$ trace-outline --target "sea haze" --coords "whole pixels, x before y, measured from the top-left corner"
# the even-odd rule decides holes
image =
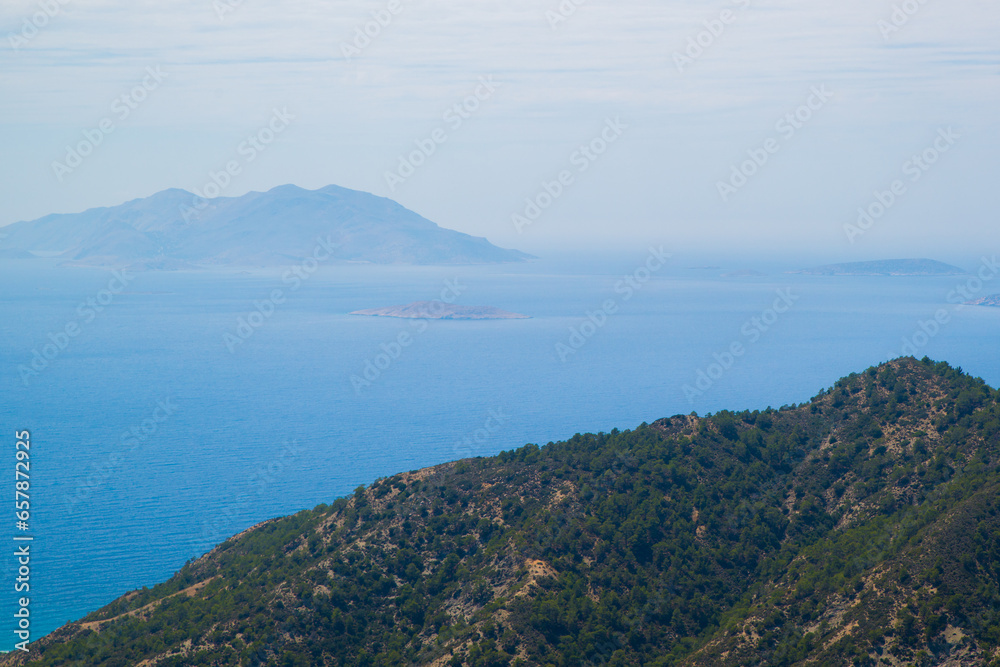
[[[917,341],[916,354],[949,361],[995,386],[1000,382],[1000,359],[993,353],[1000,309],[950,305],[948,293],[967,279],[960,276],[905,278],[790,275],[720,278],[728,269],[686,269],[673,260],[643,283],[644,253],[587,272],[543,262],[467,267],[329,266],[294,288],[281,271],[141,272],[92,319],[78,306],[107,288],[113,274],[97,269],[54,269],[27,260],[0,263],[0,326],[4,429],[32,431],[33,627],[44,634],[132,589],[162,581],[187,561],[255,522],[333,500],[383,475],[571,436],[576,432],[629,428],[671,414],[775,406],[805,401],[841,376],[902,354],[903,337]],[[458,305],[497,307],[532,319],[428,322],[351,316],[354,311],[436,299],[454,294]],[[25,386],[18,369],[71,322],[81,331]],[[943,308],[945,324],[929,324]],[[921,337],[921,322],[935,334]]]

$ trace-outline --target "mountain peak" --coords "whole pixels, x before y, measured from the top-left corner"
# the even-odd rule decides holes
[[[57,252],[76,265],[238,266],[288,265],[312,255],[320,238],[337,248],[329,260],[389,264],[475,264],[522,261],[531,257],[522,252],[499,248],[482,239],[441,227],[389,199],[333,185],[310,191],[290,183],[262,192],[203,200],[186,191],[174,188],[112,207],[98,208],[71,215],[52,215],[6,227],[5,250],[18,253]]]

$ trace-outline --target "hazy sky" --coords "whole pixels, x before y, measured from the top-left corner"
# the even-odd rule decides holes
[[[312,189],[332,183],[391,197],[438,223],[532,253],[562,247],[627,247],[659,241],[679,250],[819,253],[848,260],[919,254],[967,254],[1000,248],[996,179],[1000,172],[1000,5],[993,0],[641,1],[584,0],[441,2],[430,0],[276,1],[262,0],[5,0],[0,7],[0,133],[4,154],[0,173],[0,224],[121,202],[172,187],[201,190],[232,161],[240,171],[219,191],[227,197],[291,182]],[[386,179],[419,142],[435,150],[404,180]],[[549,206],[518,232],[511,215],[532,213],[524,200],[539,198]],[[879,214],[878,190],[887,211],[852,233],[861,206]],[[66,170],[68,148],[91,152]],[[926,152],[934,164],[907,161]],[[542,181],[557,195],[549,204]]]

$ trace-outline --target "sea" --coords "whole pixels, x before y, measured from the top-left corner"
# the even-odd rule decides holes
[[[0,523],[1,596],[0,649],[15,647],[19,598],[28,596],[32,641],[134,589],[155,585],[230,536],[263,520],[328,503],[384,476],[467,457],[488,456],[529,443],[542,445],[581,433],[623,429],[677,414],[778,407],[805,402],[839,378],[903,354],[944,360],[996,386],[1000,383],[1000,355],[996,355],[1000,308],[962,306],[965,297],[1000,292],[1000,277],[830,277],[785,273],[782,267],[742,273],[660,257],[655,248],[601,262],[547,261],[475,267],[297,266],[273,269],[117,273],[12,260],[0,263],[0,466],[7,466],[8,517]],[[433,300],[472,306],[494,306],[532,319],[480,320],[408,320],[350,315],[351,311]],[[29,516],[19,529],[15,512],[17,433],[30,432]],[[30,543],[29,593],[14,593],[20,566],[15,551]]]

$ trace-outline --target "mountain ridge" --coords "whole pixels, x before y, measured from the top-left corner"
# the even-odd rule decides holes
[[[532,257],[519,251],[499,248],[486,240],[441,227],[390,199],[331,185],[313,191],[286,184],[264,192],[254,191],[238,197],[220,197],[206,200],[176,187],[114,206],[92,208],[77,214],[54,214],[4,227],[4,248],[12,252],[57,254],[64,263],[73,266],[144,266],[150,268],[192,268],[200,266],[268,266],[292,264],[310,256],[317,244],[316,238],[331,238],[338,248],[329,260],[389,264],[470,264],[523,261]]]
[[[132,593],[32,644],[34,664],[143,665],[653,665],[687,667],[742,665],[1000,665],[1000,392],[957,369],[927,359],[900,358],[841,379],[806,403],[774,409],[669,417],[631,430],[592,434],[391,476],[327,505],[258,524],[188,564],[168,582]],[[7,656],[0,664],[26,664],[24,654]]]

